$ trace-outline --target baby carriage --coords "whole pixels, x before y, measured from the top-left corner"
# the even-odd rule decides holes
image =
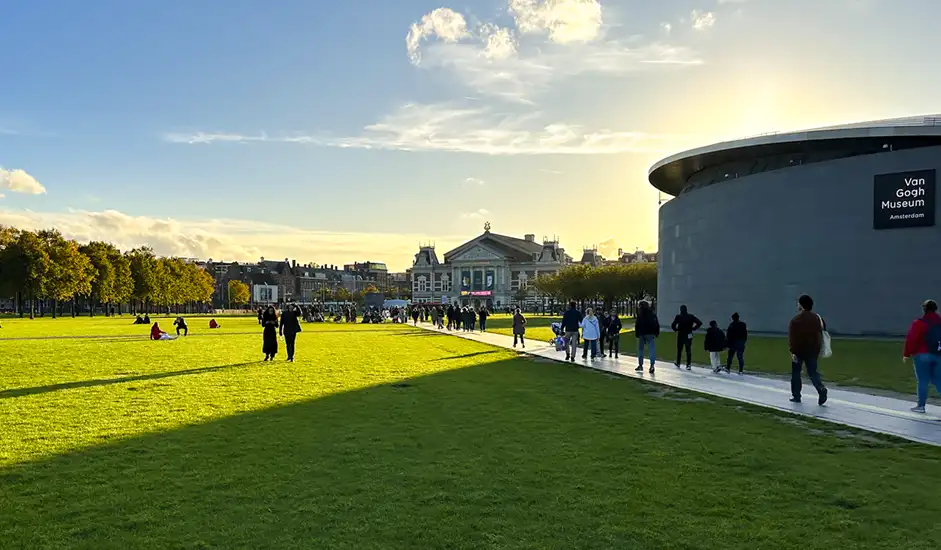
[[[549,343],[555,345],[555,349],[560,352],[565,350],[566,344],[564,334],[561,323],[555,322],[550,325],[551,330],[555,336]]]

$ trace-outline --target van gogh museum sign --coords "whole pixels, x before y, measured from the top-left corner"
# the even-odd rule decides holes
[[[926,227],[935,226],[935,203],[936,169],[877,175],[874,178],[874,207],[873,228],[877,230],[899,228]]]

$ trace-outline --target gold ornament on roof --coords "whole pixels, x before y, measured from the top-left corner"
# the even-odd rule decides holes
[[[491,225],[489,221],[486,221],[484,225],[484,231],[486,232],[490,232],[491,228]]]

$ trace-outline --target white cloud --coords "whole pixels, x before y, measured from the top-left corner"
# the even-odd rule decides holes
[[[485,182],[483,180],[473,177],[469,177],[465,179],[465,184],[469,185],[470,186],[483,186]]]
[[[702,12],[698,10],[693,10],[691,14],[692,25],[695,30],[703,30],[713,27],[716,21],[716,15],[712,12]]]
[[[560,44],[575,42],[586,42],[598,39],[601,33],[602,17],[602,9],[598,0],[509,0],[509,11],[513,15],[516,26],[522,33],[540,33],[547,32],[551,41]]]
[[[419,63],[421,58],[420,49],[421,40],[437,38],[446,42],[454,42],[468,36],[467,25],[463,15],[447,8],[438,8],[423,16],[419,22],[412,24],[406,36],[406,42],[408,54],[413,63]]]
[[[417,243],[434,240],[446,250],[466,240],[460,236],[433,236],[425,234],[411,234],[320,231],[251,220],[215,219],[190,220],[129,215],[115,210],[54,212],[0,211],[0,224],[26,229],[57,228],[68,237],[79,241],[100,240],[111,242],[124,250],[143,245],[151,246],[161,255],[232,261],[256,261],[261,257],[272,259],[292,258],[304,263],[338,264],[364,258],[385,262],[393,269],[404,269],[408,260],[416,251]]]
[[[515,29],[486,22],[469,29],[464,16],[445,8],[434,10],[413,25],[406,38],[406,47],[413,64],[427,70],[448,73],[480,95],[532,104],[534,94],[550,89],[553,83],[585,73],[623,74],[636,70],[650,60],[653,65],[674,64],[698,64],[702,61],[689,49],[653,43],[625,43],[604,37],[601,4],[596,0],[508,0],[509,11],[513,17]]]
[[[501,60],[510,58],[517,54],[517,43],[512,30],[491,24],[486,24],[481,27],[481,35],[484,42],[484,48],[483,53],[484,57],[490,60]]]
[[[482,208],[478,210],[473,212],[462,213],[461,217],[465,219],[482,219],[489,214],[489,211]]]
[[[672,30],[672,24],[668,22],[664,22],[660,24],[661,29],[663,29],[666,33],[670,33]]]
[[[0,189],[9,190],[13,192],[20,193],[37,195],[46,193],[45,187],[32,176],[23,170],[19,169],[6,170],[0,165]]]
[[[443,151],[492,155],[587,154],[606,154],[636,152],[663,153],[677,144],[688,140],[690,136],[649,134],[642,132],[628,132],[564,123],[540,123],[541,112],[529,112],[522,114],[496,110],[485,106],[472,108],[447,104],[408,104],[374,124],[367,126],[358,136],[342,137],[303,135],[272,137],[265,134],[243,135],[224,133],[169,134],[164,138],[175,143],[206,144],[217,142],[249,143],[254,142],[306,144],[331,147],[410,151]]]
[[[618,255],[617,253],[618,249],[618,245],[616,240],[613,236],[609,236],[598,243],[597,247],[600,254],[605,258],[610,260],[617,259]]]

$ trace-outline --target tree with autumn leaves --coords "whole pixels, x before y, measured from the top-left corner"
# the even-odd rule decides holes
[[[97,241],[81,245],[64,237],[56,230],[29,231],[0,226],[0,296],[16,297],[21,317],[24,313],[22,304],[27,304],[30,318],[36,313],[36,304],[41,308],[48,302],[52,302],[52,315],[56,316],[62,303],[70,302],[74,316],[76,300],[84,303],[91,314],[101,305],[107,313],[110,307],[134,301],[141,311],[155,305],[168,309],[188,304],[209,303],[215,288],[215,281],[209,273],[197,266],[177,258],[158,258],[150,248],[139,248],[123,253],[111,244]]]

